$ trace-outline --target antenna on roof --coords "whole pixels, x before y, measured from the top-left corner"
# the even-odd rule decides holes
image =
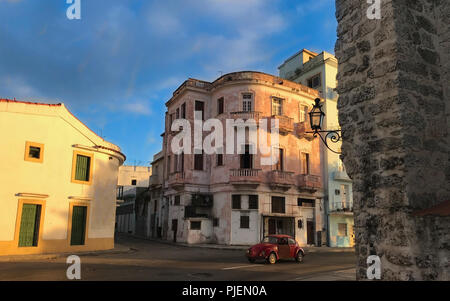
[[[218,71],[218,72],[220,75],[221,77],[223,75],[223,71]]]
[[[103,140],[107,137],[103,136],[103,129],[100,129],[100,136]]]

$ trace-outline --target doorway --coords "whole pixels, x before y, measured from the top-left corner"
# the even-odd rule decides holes
[[[71,237],[71,245],[84,245],[85,243],[86,230],[87,208],[86,206],[73,206],[72,210],[72,214]]]
[[[288,235],[295,238],[294,218],[288,217],[265,217],[264,220],[264,228],[263,230],[264,236],[268,235],[272,235],[281,234]]]
[[[173,242],[176,242],[177,240],[177,235],[178,221],[177,219],[173,219],[172,222],[173,239]]]
[[[314,245],[315,241],[314,236],[315,231],[314,230],[314,222],[312,221],[307,221],[307,244],[310,245]]]
[[[35,204],[23,204],[22,208],[22,212],[20,224],[19,241],[19,247],[35,247],[38,245],[40,225],[41,214],[41,210],[42,206]]]

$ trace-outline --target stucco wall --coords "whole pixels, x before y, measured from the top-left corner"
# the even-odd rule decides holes
[[[8,104],[0,108],[0,135],[2,143],[0,150],[0,182],[3,186],[0,190],[0,229],[0,245],[12,244],[15,238],[17,213],[19,199],[28,199],[16,195],[20,193],[32,193],[49,196],[38,200],[45,200],[45,217],[41,229],[43,242],[39,242],[38,248],[28,248],[20,250],[14,245],[9,246],[5,252],[15,253],[24,252],[44,252],[52,250],[62,251],[71,249],[67,241],[67,234],[70,202],[81,202],[89,205],[89,218],[87,242],[86,248],[91,248],[88,240],[99,239],[109,239],[109,247],[113,247],[114,226],[116,202],[115,198],[118,169],[122,162],[110,154],[97,151],[81,149],[73,146],[77,144],[88,146],[93,146],[93,142],[84,133],[77,130],[66,120],[55,115],[45,114],[47,109],[35,110],[31,113],[25,111],[15,112],[14,107],[25,105]],[[77,150],[93,154],[92,185],[71,183],[73,152]],[[43,163],[24,161],[26,140],[44,144]],[[52,245],[50,241],[59,241]],[[61,107],[57,110],[66,110]]]
[[[149,183],[149,178],[152,174],[151,167],[143,166],[122,166],[119,168],[118,185],[121,186],[132,186],[132,180],[136,180],[136,186],[141,187],[148,187]]]
[[[320,197],[320,193],[299,192],[296,186],[298,177],[301,173],[300,156],[301,152],[310,153],[310,174],[321,176],[320,153],[320,145],[318,140],[311,141],[296,135],[293,128],[289,133],[279,136],[281,147],[285,149],[284,171],[292,173],[293,185],[286,190],[281,190],[270,187],[273,166],[261,165],[261,153],[253,155],[253,169],[262,170],[256,180],[260,185],[256,188],[240,187],[231,183],[233,169],[240,169],[240,156],[236,153],[223,155],[223,166],[216,166],[216,154],[204,156],[204,170],[195,172],[193,156],[185,153],[183,179],[179,178],[176,185],[172,184],[178,175],[174,174],[174,157],[171,151],[171,141],[176,134],[169,131],[169,116],[166,120],[164,153],[166,162],[169,154],[171,158],[170,172],[166,167],[167,183],[164,194],[172,200],[168,222],[175,218],[179,220],[177,241],[212,242],[228,244],[246,244],[258,242],[261,238],[262,224],[262,214],[270,213],[270,206],[266,208],[266,203],[270,204],[271,194],[286,196],[287,214],[295,214],[300,217],[300,210],[293,212],[292,207],[297,205],[297,197],[306,196],[313,199]],[[252,111],[260,112],[262,118],[272,116],[272,97],[279,97],[283,99],[283,115],[292,118],[292,126],[300,120],[300,104],[312,106],[313,100],[318,96],[318,92],[309,88],[265,74],[256,72],[239,72],[223,76],[212,83],[207,84],[193,80],[184,83],[167,103],[168,116],[172,115],[176,118],[176,109],[181,110],[182,103],[186,103],[186,117],[190,122],[193,130],[194,104],[196,100],[203,101],[205,106],[205,119],[214,118],[221,119],[225,133],[225,120],[234,118],[232,112],[242,112],[242,93],[249,92],[254,94]],[[214,218],[219,218],[219,225],[215,227],[206,227],[204,233],[188,230],[189,220],[184,220],[184,206],[190,205],[189,195],[197,193],[214,193],[214,204],[209,213],[211,222]],[[249,194],[258,194],[260,204],[258,210],[247,210],[247,199]],[[231,194],[242,194],[242,210],[231,210]],[[250,218],[250,229],[240,229],[240,214],[248,214]],[[180,206],[173,206],[173,197],[178,194],[187,196]],[[224,113],[218,115],[217,99],[224,97]],[[317,229],[323,229],[322,216],[318,223]],[[173,239],[173,233],[169,230],[167,239]],[[237,144],[237,138],[234,134],[235,151]],[[226,135],[224,135],[224,143],[226,148]],[[204,132],[203,138],[209,134]]]

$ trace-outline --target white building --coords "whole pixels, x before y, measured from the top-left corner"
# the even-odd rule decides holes
[[[149,231],[148,226],[146,223],[147,216],[149,179],[152,173],[150,166],[122,166],[119,170],[118,184],[117,189],[117,199],[121,201],[120,205],[117,209],[116,226],[116,231],[126,233],[130,233],[145,236]]]
[[[323,169],[323,175],[325,199],[327,203],[328,221],[328,239],[330,247],[349,247],[354,245],[354,231],[352,184],[351,180],[346,173],[344,166],[338,155],[329,150],[322,143],[321,148],[321,158]],[[280,76],[289,80],[302,84],[319,91],[322,99],[324,99],[323,106],[323,110],[325,114],[323,128],[327,130],[336,130],[340,129],[338,121],[338,113],[337,104],[338,96],[335,90],[337,83],[336,77],[337,75],[338,61],[333,55],[324,51],[320,54],[304,49],[303,49],[286,60],[279,68]],[[336,151],[340,152],[341,143],[335,144],[329,142],[329,146]]]

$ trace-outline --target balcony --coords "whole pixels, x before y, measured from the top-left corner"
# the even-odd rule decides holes
[[[330,213],[333,214],[352,215],[353,213],[353,202],[333,202],[331,203],[330,204]]]
[[[301,123],[297,123],[296,126],[295,130],[296,134],[299,138],[304,138],[310,141],[315,138],[314,137],[313,134],[307,132],[311,132],[312,130],[310,126],[309,122],[299,122]]]
[[[273,120],[275,119],[279,121],[279,132],[282,134],[288,134],[288,133],[293,131],[294,130],[294,126],[293,119],[289,117],[282,115],[273,115],[268,121],[268,126],[271,127],[272,121]]]
[[[211,216],[210,212],[203,209],[199,207],[191,206],[186,206],[184,212],[185,213],[184,216],[186,218],[210,218]]]
[[[234,185],[245,185],[258,186],[261,181],[260,177],[261,171],[260,169],[231,169],[230,172],[230,183]]]
[[[213,207],[213,195],[211,194],[193,194],[192,197],[191,202],[192,206],[198,207],[202,207],[209,208]]]
[[[176,190],[179,190],[183,188],[184,187],[185,179],[185,173],[183,172],[177,172],[169,175],[168,184],[168,186]]]
[[[321,177],[319,176],[303,174],[302,175],[298,175],[298,180],[297,184],[299,192],[300,191],[307,191],[313,193],[323,188],[322,187]]]
[[[293,176],[293,172],[289,172],[277,170],[274,170],[269,173],[269,186],[273,189],[277,190],[278,189],[284,190],[285,191],[295,184],[295,182]]]
[[[151,175],[150,178],[150,186],[158,186],[162,184],[162,179],[159,179],[159,176],[155,174],[156,175]]]
[[[261,112],[255,111],[241,111],[239,112],[231,112],[230,114],[230,118],[235,120],[240,119],[246,121],[250,119],[251,119],[255,120],[256,124],[259,124],[259,119],[261,118],[262,114]]]
[[[211,83],[204,81],[199,80],[190,78],[190,79],[187,80],[182,84],[173,92],[173,96],[175,96],[181,93],[183,90],[188,89],[193,89],[198,90],[196,89],[206,90],[211,88]]]

